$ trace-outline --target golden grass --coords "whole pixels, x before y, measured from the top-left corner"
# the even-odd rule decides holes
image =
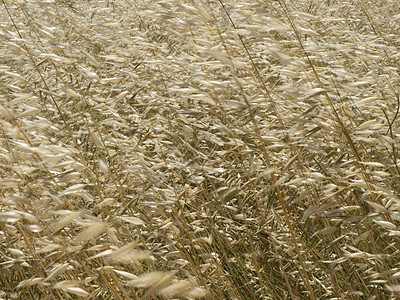
[[[396,299],[400,290],[399,248],[400,244],[400,172],[398,159],[400,90],[400,3],[395,0],[318,0],[162,1],[2,0],[0,14],[0,243],[0,299],[323,299]]]

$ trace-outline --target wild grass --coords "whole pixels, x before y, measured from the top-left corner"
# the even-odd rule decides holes
[[[400,83],[400,3],[394,0],[325,0],[242,0],[126,1],[1,0],[0,19],[0,265],[0,298],[5,299],[359,299],[396,299],[400,290],[400,196],[399,131]]]

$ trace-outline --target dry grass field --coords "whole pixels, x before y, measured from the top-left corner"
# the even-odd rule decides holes
[[[399,299],[400,287],[400,2],[395,0],[204,0],[0,0],[0,299]]]

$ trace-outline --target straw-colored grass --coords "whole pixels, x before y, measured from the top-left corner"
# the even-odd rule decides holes
[[[400,291],[400,159],[399,155],[400,59],[400,2],[396,0],[163,0],[87,1],[79,0],[0,0],[0,299],[397,299]]]

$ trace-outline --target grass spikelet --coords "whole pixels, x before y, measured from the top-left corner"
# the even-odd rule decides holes
[[[160,291],[159,293],[164,296],[170,297],[177,296],[184,294],[186,291],[191,289],[192,285],[190,282],[186,281],[176,281],[178,282],[173,282],[165,288]]]
[[[173,273],[159,272],[152,272],[150,273],[144,274],[140,276],[133,280],[126,282],[130,285],[136,287],[148,287],[153,285],[157,283],[162,280],[168,275],[168,278],[172,278],[174,274]]]
[[[71,280],[73,281],[63,281],[57,282],[57,283],[53,285],[53,289],[54,288],[64,289],[78,286],[80,283],[79,281],[75,281]]]
[[[143,297],[143,299],[147,299],[154,295],[155,294],[159,294],[164,288],[165,287],[169,285],[169,284],[172,280],[175,274],[175,272],[167,272],[169,273],[164,273],[162,277],[160,278],[154,274],[148,273],[145,280],[143,280],[143,283],[146,284],[148,283],[151,287],[146,293]],[[141,280],[140,276],[139,278],[135,280]],[[130,281],[130,284],[132,284],[132,281]],[[155,275],[153,276],[150,275]]]
[[[146,250],[138,250],[134,248],[136,248],[136,244],[135,243],[131,243],[122,247],[111,252],[109,257],[109,261],[114,262],[116,262],[128,264],[135,263],[139,261],[148,259],[152,259],[151,252]]]
[[[21,281],[17,286],[17,288],[19,288],[29,286],[35,285],[41,283],[43,280],[43,278],[39,277],[35,278],[33,278]]]
[[[142,225],[144,224],[144,220],[143,222],[140,218],[133,217],[131,217],[125,216],[127,217],[121,216],[120,219],[126,222],[136,225]]]
[[[68,215],[58,220],[53,227],[55,231],[58,231],[63,228],[74,220],[78,218],[82,214],[79,212],[64,211],[66,212],[62,212],[62,214],[68,214]]]
[[[91,222],[93,223],[89,223],[85,229],[76,236],[76,240],[79,241],[83,241],[85,242],[92,238],[96,237],[105,231],[107,225],[102,223],[96,222]]]
[[[57,276],[58,276],[66,271],[70,266],[68,263],[64,263],[57,266],[52,269],[49,274],[43,281],[44,282],[45,282],[49,281]]]
[[[82,297],[86,297],[90,294],[88,292],[81,288],[77,287],[69,287],[67,288],[62,288],[62,290],[68,293],[69,293]]]

